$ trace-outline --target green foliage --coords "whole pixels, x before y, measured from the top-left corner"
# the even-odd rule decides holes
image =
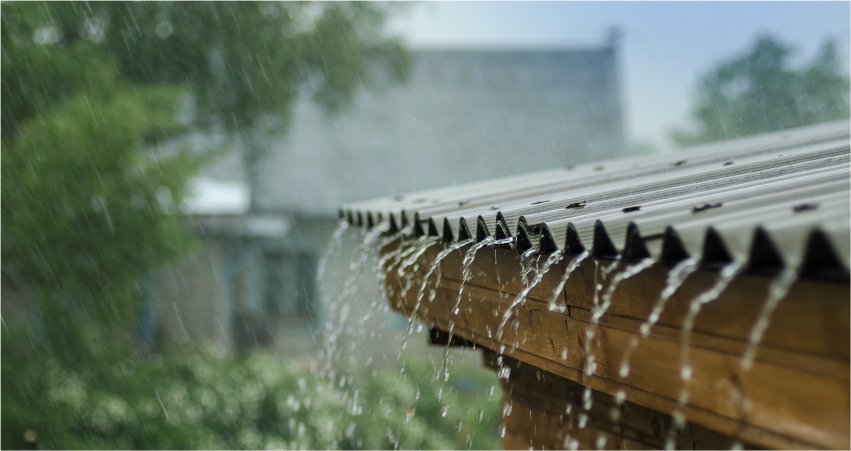
[[[30,360],[18,352],[8,353],[10,333],[5,329],[2,358],[3,410],[2,447],[19,449],[34,445],[25,439],[34,433],[38,446],[47,448],[148,449],[261,449],[265,448],[316,449],[451,449],[499,447],[496,430],[499,419],[499,392],[490,401],[466,399],[450,384],[400,378],[398,371],[387,369],[370,376],[345,375],[349,382],[344,389],[336,382],[317,377],[266,352],[256,351],[242,360],[229,359],[206,352],[188,354],[170,352],[145,360],[114,354],[99,361],[101,366],[71,367],[54,359]],[[440,388],[447,390],[442,396],[448,407],[447,416],[441,416],[439,403],[433,393]],[[480,405],[485,409],[481,423],[476,419]],[[462,370],[461,378],[475,376]],[[415,401],[416,391],[422,389],[422,396]]]
[[[370,449],[501,449],[501,444],[498,434],[500,417],[501,394],[497,388],[485,395],[497,383],[495,373],[489,369],[452,366],[449,381],[442,381],[443,373],[434,369],[426,360],[411,359],[403,362],[402,372],[386,370],[373,377],[360,377],[355,380],[355,386],[361,389],[358,404],[364,405],[364,412],[373,420],[359,423],[363,448]]]
[[[283,131],[297,93],[304,90],[330,109],[345,107],[359,88],[403,72],[406,54],[394,41],[379,35],[386,7],[366,3],[166,2],[23,2],[2,4],[2,78],[0,82],[2,97],[2,283],[23,292],[40,313],[48,343],[79,343],[92,326],[120,329],[133,321],[136,282],[141,275],[180,256],[193,241],[178,210],[185,183],[204,159],[189,150],[168,151],[160,145],[188,130],[219,127],[245,139],[250,169],[263,151],[249,137],[260,123]],[[72,311],[80,321],[68,321]]]
[[[224,128],[232,138],[241,138],[250,187],[256,185],[256,168],[266,151],[255,137],[256,132],[282,133],[287,127],[295,98],[304,90],[331,112],[348,107],[358,89],[380,86],[391,80],[402,80],[410,55],[401,47],[379,33],[389,6],[365,2],[243,2],[52,2],[3,4],[3,98],[27,97],[3,102],[3,136],[15,136],[16,125],[35,111],[82,86],[103,89],[109,85],[99,78],[113,71],[129,83],[182,85],[190,88],[194,104],[192,125],[203,129]],[[24,51],[7,51],[7,40]],[[47,45],[36,45],[32,42],[47,39]],[[88,50],[93,42],[98,50]]]
[[[405,380],[393,369],[370,376],[351,371],[344,388],[260,351],[241,360],[175,350],[142,356],[133,345],[140,297],[138,282],[141,275],[181,256],[193,241],[178,208],[187,180],[204,160],[196,152],[165,145],[189,129],[219,128],[246,139],[262,125],[284,129],[296,95],[305,91],[331,112],[347,106],[357,91],[403,77],[408,55],[393,41],[378,34],[388,7],[369,3],[130,3],[22,2],[0,4],[2,27],[2,131],[2,284],[15,295],[4,298],[2,337],[2,446],[6,448],[42,447],[53,448],[242,448],[281,447],[318,448],[430,448],[497,447],[498,396],[479,400],[462,385],[443,384],[412,362]],[[480,377],[460,370],[455,376],[461,381]],[[484,405],[483,420],[478,420],[478,405]],[[252,148],[254,162],[262,149]],[[12,306],[22,316],[9,316]]]
[[[698,88],[698,97],[694,115],[697,125],[696,134],[676,129],[671,136],[677,144],[686,145],[708,142],[812,124],[849,117],[849,78],[842,73],[835,43],[827,40],[814,60],[804,67],[796,69],[790,65],[793,48],[765,34],[758,38],[751,49],[745,54],[724,62],[701,78]]]

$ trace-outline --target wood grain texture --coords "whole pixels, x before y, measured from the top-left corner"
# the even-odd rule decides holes
[[[506,309],[523,287],[517,253],[506,249],[482,249],[472,265],[472,279],[465,284],[458,315],[452,313],[460,287],[461,263],[465,249],[450,254],[442,263],[440,284],[431,303],[425,298],[415,313],[416,296],[438,247],[434,246],[419,259],[416,270],[399,277],[394,267],[388,273],[387,286],[392,308],[406,315],[415,315],[430,326],[445,330],[488,349],[501,350],[507,356],[610,396],[622,391],[630,403],[667,417],[680,408],[677,401],[684,384],[679,376],[683,318],[691,300],[713,283],[718,274],[701,270],[691,275],[669,302],[656,327],[633,351],[630,374],[623,378],[617,373],[624,353],[659,297],[668,268],[654,267],[620,284],[614,293],[612,305],[600,322],[590,346],[599,365],[591,377],[583,373],[587,357],[584,343],[595,298],[595,280],[607,288],[598,268],[612,263],[588,259],[576,270],[557,299],[565,308],[563,313],[549,311],[547,304],[567,262],[558,263],[529,294],[527,302],[515,310],[500,340],[496,333]],[[733,437],[762,448],[826,448],[843,449],[851,447],[849,424],[849,287],[845,284],[798,281],[775,311],[750,371],[741,371],[738,365],[751,329],[765,298],[770,277],[743,274],[714,302],[705,306],[696,320],[689,353],[694,371],[688,385],[689,399],[684,411],[689,421],[710,436],[699,442],[710,448]],[[547,416],[536,419],[507,420],[509,442],[517,444],[539,439],[517,431],[539,428],[552,420]],[[623,431],[602,431],[613,434],[610,446],[659,446],[658,442],[623,435]],[[539,443],[553,445],[550,436]],[[425,287],[434,285],[434,275]],[[539,403],[528,408],[541,410]]]

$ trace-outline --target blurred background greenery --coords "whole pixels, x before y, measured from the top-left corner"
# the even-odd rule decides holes
[[[400,79],[408,54],[394,40],[377,34],[387,7],[368,3],[296,4],[244,2],[188,3],[54,3],[3,3],[2,10],[2,281],[4,293],[2,341],[2,448],[445,448],[497,448],[499,391],[488,399],[476,399],[496,377],[482,368],[458,366],[443,396],[444,416],[436,397],[416,397],[417,390],[436,392],[444,388],[424,362],[406,362],[410,377],[401,378],[396,368],[365,375],[356,367],[328,379],[261,349],[236,357],[212,350],[171,347],[152,351],[137,336],[144,274],[183,255],[195,242],[178,208],[188,179],[217,152],[183,148],[165,150],[162,144],[188,131],[220,129],[251,144],[251,132],[259,127],[286,128],[295,94],[304,90],[330,111],[347,107],[355,90]],[[262,150],[249,145],[243,156],[250,168]]]

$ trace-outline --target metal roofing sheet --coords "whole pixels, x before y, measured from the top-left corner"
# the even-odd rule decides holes
[[[560,168],[362,202],[342,207],[340,214],[351,223],[370,227],[386,219],[394,230],[402,229],[414,235],[431,234],[450,242],[468,238],[512,238],[512,246],[523,252],[533,247],[542,252],[563,251],[576,254],[586,248],[599,257],[634,259],[650,257],[671,264],[688,257],[699,259],[704,266],[717,266],[735,259],[746,260],[753,270],[778,270],[785,266],[799,267],[804,274],[848,277],[851,191],[849,184],[850,132],[848,121],[839,121],[692,147],[673,154],[632,157]]]

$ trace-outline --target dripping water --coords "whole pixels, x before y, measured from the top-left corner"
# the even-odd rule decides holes
[[[666,284],[646,321],[641,325],[639,330],[641,339],[644,339],[648,337],[652,329],[658,321],[667,303],[689,276],[698,269],[698,263],[696,259],[692,258],[687,258],[679,263],[669,270],[666,281]],[[623,378],[628,376],[630,371],[630,360],[632,353],[640,342],[640,337],[633,337],[630,341],[624,353],[619,370],[619,376]]]
[[[453,315],[458,315],[462,298],[465,283],[472,278],[472,265],[478,250],[488,245],[496,244],[494,238],[490,236],[487,236],[481,241],[470,248],[462,261],[462,279],[460,284],[458,296],[455,305],[452,310]]]
[[[334,302],[329,303],[329,319],[326,323],[326,344],[325,349],[326,365],[326,371],[329,370],[337,357],[338,345],[338,340],[344,328],[345,321],[348,317],[351,302],[356,298],[358,287],[357,281],[364,265],[367,261],[371,247],[381,235],[389,230],[389,222],[383,222],[364,234],[361,230],[363,237],[354,260],[349,265],[350,274],[344,283],[343,288]]]
[[[596,333],[596,329],[599,321],[610,307],[612,302],[614,293],[617,287],[621,282],[634,276],[653,265],[654,259],[648,258],[636,263],[627,266],[613,277],[602,297],[601,302],[592,309],[591,316],[591,321],[586,331],[585,349],[586,359],[586,364],[585,373],[588,377],[596,371],[596,361],[591,343]]]
[[[714,284],[696,297],[690,302],[688,311],[684,319],[682,332],[681,351],[680,377],[683,383],[678,400],[678,410],[672,414],[673,422],[666,440],[666,449],[673,449],[676,433],[685,426],[685,416],[684,411],[689,399],[689,384],[692,374],[692,369],[689,356],[690,346],[690,336],[694,326],[694,322],[702,307],[716,300],[742,270],[745,264],[744,260],[735,260],[722,267]]]
[[[570,262],[565,270],[550,299],[548,305],[549,310],[563,313],[566,309],[566,305],[559,305],[557,302],[558,297],[564,288],[572,272],[579,267],[582,262],[590,256],[590,252],[588,250],[584,250],[583,252],[575,256]]]
[[[744,261],[740,260],[735,260],[722,268],[716,281],[711,287],[699,295],[690,302],[689,309],[684,320],[683,325],[681,348],[681,367],[680,376],[683,381],[688,381],[692,375],[692,370],[689,360],[689,350],[690,336],[693,329],[694,321],[703,306],[716,300],[738,274],[740,273],[744,266]]]
[[[755,356],[757,347],[762,338],[765,331],[769,324],[771,315],[780,302],[784,299],[792,285],[798,277],[798,268],[786,267],[780,275],[774,279],[770,285],[768,295],[756,322],[751,331],[746,349],[741,361],[740,367],[744,371],[750,370]]]
[[[457,242],[446,247],[437,254],[428,271],[424,277],[416,298],[415,305],[412,314],[408,320],[407,335],[410,335],[413,322],[422,302],[428,283],[430,276],[438,269],[434,286],[436,288],[440,286],[441,272],[438,270],[442,261],[453,252],[473,242],[473,238]]]
[[[559,251],[551,253],[540,269],[536,273],[532,281],[523,288],[512,303],[508,306],[498,327],[497,332],[497,339],[502,339],[504,332],[505,325],[514,315],[514,311],[517,307],[525,304],[528,295],[531,290],[540,283],[544,276],[552,266],[558,263],[563,258],[563,254]]]
[[[327,262],[333,255],[335,250],[338,250],[342,248],[342,238],[345,233],[350,227],[349,223],[345,220],[340,220],[337,229],[333,232],[332,239],[332,244],[328,246],[328,248],[318,264],[316,276],[317,281],[322,281],[324,277]]]

